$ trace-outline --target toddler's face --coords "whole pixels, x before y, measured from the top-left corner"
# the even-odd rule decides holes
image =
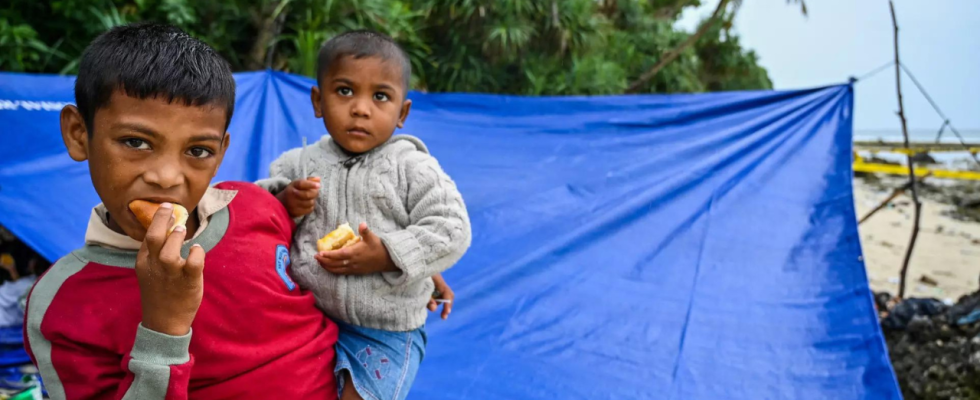
[[[396,127],[401,128],[409,112],[412,101],[405,99],[407,88],[404,87],[401,68],[396,62],[389,62],[377,57],[369,57],[358,59],[348,56],[334,61],[321,79],[321,87],[314,87],[311,96],[316,116],[324,118],[324,123],[331,137],[347,151],[358,154],[366,152],[386,142],[392,135]]]

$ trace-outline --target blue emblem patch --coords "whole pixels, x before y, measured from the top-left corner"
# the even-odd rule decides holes
[[[295,290],[296,285],[289,276],[286,269],[290,266],[290,261],[289,252],[285,245],[278,245],[276,249],[276,270],[280,278],[286,285],[289,291]]]

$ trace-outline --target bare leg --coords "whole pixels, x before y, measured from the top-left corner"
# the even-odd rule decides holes
[[[357,393],[349,372],[350,371],[343,371],[345,385],[341,395],[341,400],[363,400],[361,396]]]

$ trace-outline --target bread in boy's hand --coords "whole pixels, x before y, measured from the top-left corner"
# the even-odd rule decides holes
[[[143,200],[135,200],[129,204],[130,210],[134,213],[137,219],[144,227],[148,229],[153,219],[154,215],[162,204]],[[168,229],[168,236],[176,226],[182,226],[186,224],[188,217],[188,212],[185,207],[178,204],[173,204],[173,215],[175,220],[174,225]]]
[[[335,230],[329,233],[317,241],[317,248],[318,252],[325,252],[349,247],[361,241],[361,238],[355,234],[355,233],[348,223],[346,223],[341,225]]]

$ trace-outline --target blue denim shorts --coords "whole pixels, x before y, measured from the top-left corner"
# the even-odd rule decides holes
[[[343,370],[349,372],[356,390],[364,400],[404,400],[408,394],[424,355],[427,339],[424,327],[408,332],[394,332],[360,327],[338,322],[339,336],[336,345],[336,362],[335,373],[338,384],[338,397],[348,382],[344,382]]]

